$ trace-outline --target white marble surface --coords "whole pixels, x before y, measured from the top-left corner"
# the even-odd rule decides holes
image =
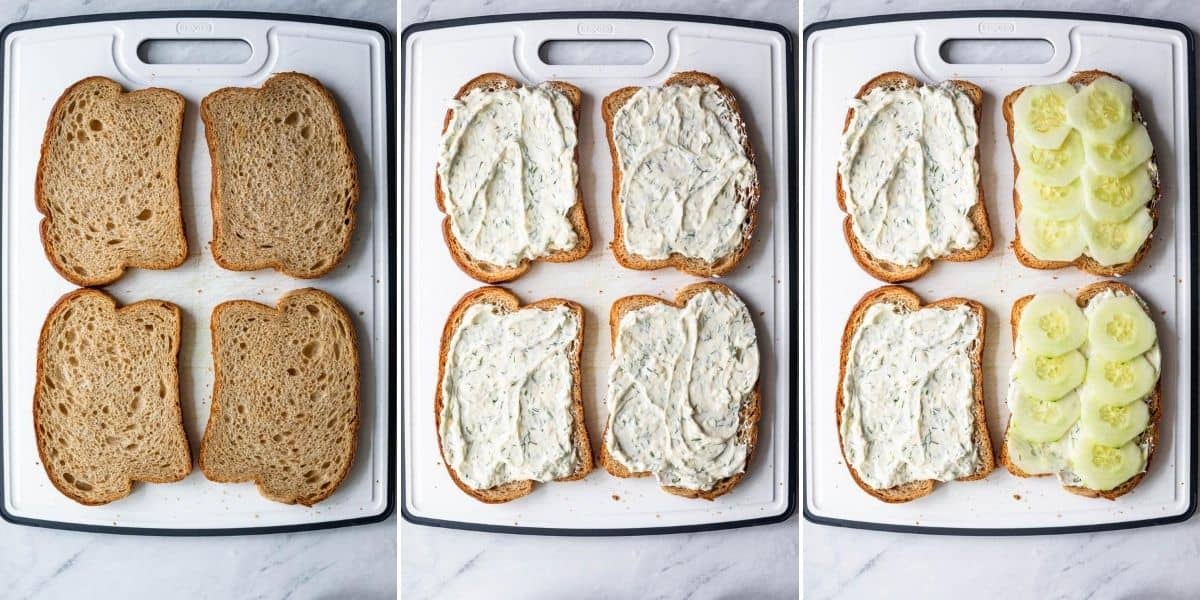
[[[406,598],[467,598],[485,594],[498,597],[541,598],[796,598],[798,589],[798,520],[794,518],[781,524],[728,531],[677,535],[605,538],[564,538],[478,533],[401,524],[401,593]],[[752,0],[733,2],[710,0],[629,0],[625,1],[565,0],[401,0],[401,28],[411,23],[476,15],[553,10],[635,10],[707,14],[777,22],[797,31],[796,3],[785,0]]]
[[[397,596],[395,517],[379,524],[310,533],[208,538],[171,538],[78,533],[17,526],[0,521],[0,598],[236,598],[305,599],[328,598],[384,599]],[[335,3],[318,0],[226,0],[222,1],[170,0],[45,0],[28,2],[0,1],[0,23],[71,15],[139,10],[198,9],[254,10],[314,14],[380,22],[393,29],[396,22],[396,4],[391,0],[341,0]]]
[[[1129,531],[1061,536],[971,538],[882,533],[803,524],[805,598],[874,598],[887,589],[926,598],[958,598],[968,589],[972,598],[1197,598],[1200,592],[1200,517],[1182,524]],[[1183,22],[1195,31],[1200,29],[1200,4],[1191,0],[1133,2],[1129,1],[1029,0],[1018,2],[975,2],[971,8],[1014,8],[1124,14]],[[804,0],[804,22],[901,12],[961,9],[966,2],[951,0]]]

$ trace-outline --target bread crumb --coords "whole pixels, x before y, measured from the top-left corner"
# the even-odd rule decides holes
[[[1023,498],[1018,494],[1013,494],[1013,499],[1017,501],[1019,501]]]
[[[620,501],[620,496],[615,494],[614,494],[611,496],[614,501]]]

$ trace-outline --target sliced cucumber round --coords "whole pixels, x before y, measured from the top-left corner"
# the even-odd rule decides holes
[[[1137,356],[1129,360],[1112,360],[1094,356],[1088,363],[1084,386],[1089,397],[1101,402],[1112,404],[1127,404],[1146,397],[1153,389],[1158,379],[1158,372],[1144,356]]]
[[[1061,471],[1067,467],[1067,460],[1066,456],[1068,436],[1052,442],[1045,443],[1033,442],[1023,439],[1018,435],[1013,435],[1011,431],[1006,440],[1008,460],[1022,471],[1030,475],[1051,474]]]
[[[1055,185],[1066,185],[1078,177],[1085,162],[1084,145],[1081,136],[1073,129],[1066,137],[1060,146],[1052,148],[1042,148],[1032,144],[1018,135],[1014,144],[1017,161],[1021,170],[1027,170],[1044,184]]]
[[[1148,404],[1143,401],[1128,403],[1108,403],[1082,392],[1082,433],[1104,445],[1118,447],[1134,439],[1145,430],[1151,419]]]
[[[1031,211],[1022,211],[1018,218],[1017,226],[1022,245],[1037,259],[1049,261],[1071,261],[1082,254],[1087,244],[1079,219],[1067,219],[1059,220],[1048,218]]]
[[[1071,296],[1063,292],[1049,292],[1035,295],[1024,307],[1018,325],[1018,340],[1033,353],[1052,356],[1057,356],[1079,347],[1087,340],[1088,321]]]
[[[1068,119],[1068,102],[1077,95],[1074,86],[1066,83],[1049,85],[1035,85],[1026,87],[1017,98],[1013,105],[1013,115],[1016,125],[1022,136],[1035,146],[1045,148],[1058,148],[1071,130],[1071,125]]]
[[[1049,356],[1030,353],[1022,356],[1017,360],[1015,375],[1021,390],[1034,398],[1044,400],[1055,400],[1065,396],[1084,381],[1086,370],[1086,361],[1083,355],[1076,349],[1058,356]]]
[[[1078,178],[1067,184],[1059,186],[1042,183],[1027,171],[1020,171],[1016,181],[1016,189],[1020,196],[1022,207],[1036,212],[1048,218],[1060,220],[1073,218],[1079,214],[1084,201],[1083,184]]]
[[[1072,471],[1080,477],[1085,488],[1101,491],[1107,491],[1117,487],[1142,471],[1145,462],[1145,458],[1141,449],[1137,444],[1130,442],[1118,447],[1105,445],[1094,439],[1087,436],[1082,436],[1072,447],[1069,457]]]
[[[1120,80],[1105,76],[1094,81],[1081,89],[1067,102],[1067,113],[1070,124],[1081,132],[1086,139],[1107,142],[1115,141],[1124,135],[1133,124],[1132,115],[1132,88]]]
[[[1035,398],[1026,394],[1018,393],[1013,398],[1010,408],[1012,412],[1011,431],[1030,442],[1049,442],[1060,439],[1080,418],[1080,402],[1078,394],[1070,393],[1057,400],[1044,400]]]
[[[1097,306],[1089,317],[1089,334],[1090,348],[1097,357],[1109,360],[1126,361],[1143,354],[1151,348],[1156,340],[1156,332],[1155,325],[1136,298],[1132,296],[1116,296],[1105,300]]]
[[[1108,266],[1124,263],[1132,260],[1153,230],[1153,221],[1148,208],[1143,207],[1126,220],[1119,222],[1108,222],[1085,219],[1083,224],[1084,234],[1088,248],[1087,253],[1099,263]]]
[[[1154,188],[1146,165],[1144,164],[1125,175],[1120,177],[1102,175],[1089,168],[1085,168],[1082,178],[1082,188],[1085,207],[1089,215],[1096,220],[1111,222],[1125,221],[1139,208],[1147,204],[1153,196]]]
[[[1146,127],[1137,122],[1125,135],[1115,141],[1109,142],[1094,140],[1087,141],[1084,145],[1087,164],[1098,173],[1111,176],[1123,176],[1148,160],[1153,155],[1153,146]]]

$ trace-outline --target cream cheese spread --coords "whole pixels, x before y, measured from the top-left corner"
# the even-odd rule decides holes
[[[572,439],[573,423],[573,389],[570,357],[578,341],[580,322],[577,314],[560,305],[551,309],[528,308],[501,314],[494,305],[482,303],[470,306],[463,315],[448,347],[441,387],[442,402],[439,431],[445,460],[463,482],[475,489],[488,489],[511,481],[527,480],[546,481],[570,475],[576,470],[578,458]]]
[[[926,258],[935,259],[957,250],[975,247],[980,237],[968,215],[977,200],[979,175],[976,154],[978,135],[974,104],[969,96],[947,81],[939,85],[896,89],[877,88],[850,103],[855,113],[844,133],[838,170],[846,209],[850,218],[853,235],[872,257],[897,265],[914,266]]]
[[[613,119],[612,132],[621,173],[619,199],[625,248],[633,255],[659,261],[675,254],[710,262],[734,252],[747,234],[747,215],[753,208],[752,190],[757,184],[756,168],[742,146],[747,132],[739,116],[728,104],[716,85],[696,86],[672,85],[659,88],[642,87],[619,109]]]
[[[609,414],[605,443],[614,459],[634,473],[653,472],[661,484],[696,490],[710,490],[719,481],[745,470],[749,447],[739,439],[740,411],[755,389],[759,371],[759,358],[754,327],[746,307],[736,296],[705,291],[690,298],[684,306],[676,307],[658,303],[627,312],[619,321],[606,398]]]
[[[973,438],[975,428],[974,383],[971,354],[982,327],[977,314],[963,306],[951,308],[928,307],[907,312],[886,301],[869,306],[853,336],[846,362],[842,390],[841,433],[845,458],[863,481],[875,489],[885,489],[928,478],[944,482],[977,472],[980,460]]]
[[[444,207],[453,235],[472,259],[500,266],[513,267],[525,259],[534,259],[576,246],[579,237],[567,215],[577,201],[576,126],[571,102],[565,94],[546,84],[537,86],[489,91],[478,89],[450,103],[451,118],[442,137],[437,169]]]

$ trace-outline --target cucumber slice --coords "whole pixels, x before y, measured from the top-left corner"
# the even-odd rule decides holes
[[[1063,470],[1067,467],[1067,447],[1070,436],[1064,436],[1058,440],[1046,443],[1032,442],[1015,435],[1008,435],[1006,440],[1008,459],[1022,471],[1030,475],[1053,474]]]
[[[1070,393],[1058,400],[1042,400],[1018,392],[1012,399],[1012,415],[1010,432],[1032,442],[1049,442],[1060,439],[1079,420],[1081,412],[1079,394]]]
[[[1022,207],[1030,209],[1046,217],[1058,220],[1069,219],[1078,215],[1083,205],[1083,185],[1079,178],[1065,185],[1059,186],[1046,184],[1039,181],[1027,171],[1020,171],[1016,181],[1016,189],[1020,196]]]
[[[1104,445],[1118,447],[1134,439],[1145,430],[1151,419],[1148,404],[1143,401],[1128,403],[1111,403],[1105,402],[1085,392],[1081,394],[1082,400],[1082,433]]]
[[[1158,372],[1144,356],[1137,356],[1129,360],[1111,360],[1095,356],[1088,363],[1084,387],[1087,391],[1089,397],[1108,404],[1127,404],[1146,397],[1153,389],[1158,379]]]
[[[1015,376],[1021,390],[1034,398],[1044,400],[1055,400],[1065,396],[1084,381],[1086,369],[1086,359],[1077,349],[1058,356],[1050,356],[1034,354],[1026,354],[1017,359]]]
[[[1125,221],[1139,208],[1147,204],[1153,196],[1154,188],[1148,172],[1148,164],[1144,164],[1122,177],[1116,177],[1099,174],[1090,168],[1085,168],[1082,178],[1082,186],[1084,205],[1089,215],[1097,220],[1112,222]]]
[[[1105,492],[1117,487],[1142,471],[1146,462],[1142,450],[1137,444],[1130,442],[1118,447],[1105,445],[1085,435],[1078,440],[1071,450],[1069,458],[1072,471],[1080,477],[1084,487]]]
[[[1153,230],[1153,221],[1148,208],[1143,207],[1126,220],[1121,222],[1108,222],[1085,219],[1083,223],[1084,235],[1088,247],[1086,252],[1099,263],[1108,266],[1124,263],[1132,260]]]
[[[1052,356],[1057,356],[1079,347],[1087,340],[1088,321],[1071,296],[1063,292],[1050,292],[1035,295],[1024,307],[1018,325],[1018,341],[1034,353]]]
[[[1156,326],[1134,296],[1116,296],[1105,300],[1097,306],[1089,316],[1089,338],[1091,351],[1098,357],[1109,360],[1126,361],[1138,356],[1150,350],[1156,340]]]
[[[1018,164],[1021,170],[1028,170],[1042,183],[1052,185],[1066,185],[1078,177],[1085,162],[1085,153],[1083,141],[1078,132],[1072,130],[1060,146],[1053,148],[1041,148],[1034,145],[1019,135],[1015,138],[1014,149]]]
[[[1068,117],[1068,102],[1077,95],[1074,86],[1066,83],[1061,84],[1028,86],[1019,95],[1013,105],[1013,115],[1016,126],[1022,135],[1033,145],[1044,148],[1058,148],[1072,129]]]
[[[1124,136],[1113,142],[1095,141],[1087,141],[1084,145],[1087,164],[1098,173],[1111,176],[1123,176],[1151,158],[1153,151],[1153,146],[1146,127],[1137,122]]]
[[[1072,261],[1083,253],[1087,242],[1078,219],[1070,219],[1058,220],[1045,217],[1034,212],[1022,210],[1018,218],[1017,226],[1022,245],[1037,259],[1049,261]]]
[[[1086,139],[1112,143],[1124,135],[1133,124],[1132,115],[1132,88],[1123,82],[1110,77],[1101,77],[1079,90],[1078,94],[1067,101],[1067,113],[1070,124],[1081,132]]]

